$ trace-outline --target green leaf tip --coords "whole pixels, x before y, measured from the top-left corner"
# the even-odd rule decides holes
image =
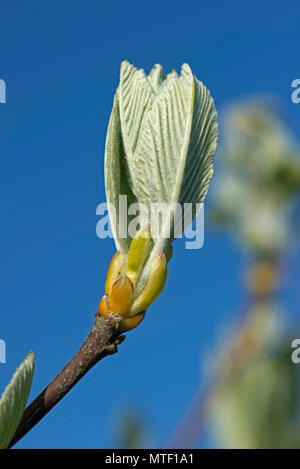
[[[34,362],[35,360],[34,353],[31,351],[22,362],[15,372],[10,382],[3,393],[0,402],[0,449],[6,449],[13,437],[22,417],[28,398],[31,387],[34,371]]]

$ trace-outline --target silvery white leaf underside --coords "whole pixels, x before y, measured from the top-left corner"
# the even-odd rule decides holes
[[[172,210],[173,204],[201,203],[205,198],[213,171],[213,156],[216,149],[217,137],[217,123],[214,103],[207,88],[195,77],[187,64],[183,65],[180,76],[174,71],[164,77],[161,65],[155,65],[148,77],[125,60],[121,66],[120,84],[116,93],[108,130],[106,143],[105,176],[107,201],[116,207],[117,215],[116,219],[110,221],[118,250],[127,253],[131,239],[119,237],[119,231],[123,222],[119,223],[119,194],[127,195],[129,203],[138,202],[147,208],[147,213],[141,209],[141,224],[150,211],[151,203],[167,204],[170,208],[169,217],[164,217],[165,221],[171,223],[171,239],[156,239],[153,254],[164,251],[169,242],[173,242],[174,215]]]

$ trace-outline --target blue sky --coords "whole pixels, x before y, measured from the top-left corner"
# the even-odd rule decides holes
[[[36,356],[36,369],[31,397],[39,393],[73,354],[89,331],[104,285],[106,270],[115,250],[113,240],[99,240],[96,235],[96,206],[105,200],[103,169],[105,136],[114,93],[118,83],[120,62],[126,59],[149,72],[154,63],[162,63],[166,72],[188,61],[197,77],[209,87],[220,112],[232,100],[260,93],[277,96],[283,113],[295,134],[299,134],[300,105],[291,103],[291,82],[300,75],[298,46],[300,37],[300,7],[297,1],[187,1],[117,2],[62,0],[25,1],[5,0],[0,3],[0,76],[7,84],[7,104],[0,104],[0,185],[1,237],[0,260],[0,337],[7,343],[7,364],[0,364],[0,385],[2,389],[23,357],[33,348]],[[163,446],[200,384],[203,376],[203,366],[212,346],[239,307],[242,300],[238,275],[243,262],[237,249],[225,235],[216,234],[207,228],[204,247],[198,251],[185,251],[183,241],[177,241],[165,291],[149,312],[143,324],[128,336],[117,355],[107,358],[94,368],[44,420],[18,444],[18,448],[104,448],[113,446],[112,429],[118,410],[129,407],[139,408],[156,436],[156,446]],[[300,308],[297,281],[292,281],[286,296],[292,312]],[[297,255],[294,261],[294,278],[298,278]]]

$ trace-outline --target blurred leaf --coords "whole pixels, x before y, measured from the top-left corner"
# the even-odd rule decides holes
[[[265,356],[254,360],[237,373],[234,380],[225,395],[219,408],[217,421],[218,435],[224,445],[230,448],[279,448],[300,447],[299,425],[295,427],[294,420],[298,413],[297,384],[297,367],[292,363],[289,348],[284,344],[282,350],[276,355],[271,357]]]
[[[282,164],[274,174],[273,178],[271,182],[272,186],[276,189],[282,193],[284,199],[285,199],[291,196],[300,189],[300,164],[293,162],[285,163],[287,164]]]
[[[217,174],[213,186],[213,206],[211,219],[229,230],[243,247],[252,254],[271,257],[279,255],[286,250],[291,239],[292,217],[300,188],[300,152],[293,138],[282,120],[269,108],[262,104],[249,101],[231,108],[227,115],[224,127],[224,142],[219,152],[219,164]]]
[[[118,411],[117,424],[114,431],[116,443],[115,446],[121,449],[140,449],[150,447],[150,432],[146,421],[143,417],[140,412],[135,409],[130,409],[124,410]]]

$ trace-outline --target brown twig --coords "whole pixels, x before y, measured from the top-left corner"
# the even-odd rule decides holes
[[[21,421],[11,442],[9,448],[13,446],[43,418],[74,386],[98,361],[107,356],[117,353],[117,347],[125,338],[125,336],[120,336],[114,321],[109,318],[102,318],[96,314],[93,328],[85,341],[73,358],[70,361],[54,379],[34,401],[26,408]]]

